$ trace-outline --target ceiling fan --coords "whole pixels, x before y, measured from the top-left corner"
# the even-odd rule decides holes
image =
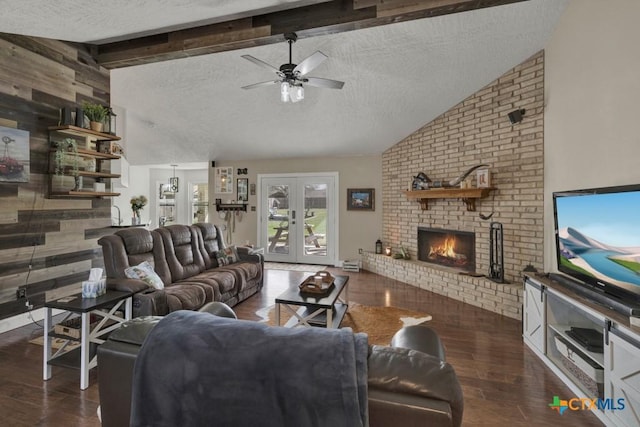
[[[292,60],[292,46],[297,39],[296,33],[285,33],[284,36],[289,45],[289,63],[282,64],[279,69],[265,62],[250,55],[242,55],[242,57],[261,67],[266,68],[275,73],[279,78],[275,80],[266,81],[242,87],[244,89],[250,89],[275,84],[281,84],[281,100],[284,102],[297,102],[304,99],[304,89],[303,84],[322,88],[341,89],[345,83],[341,81],[305,76],[323,62],[328,57],[320,51],[317,51],[305,59],[299,64],[294,64]]]

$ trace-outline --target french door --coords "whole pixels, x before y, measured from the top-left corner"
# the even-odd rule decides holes
[[[336,199],[337,173],[324,173],[320,174],[306,174],[262,175],[258,176],[260,192],[259,237],[260,245],[265,248],[265,260],[271,261],[312,264],[335,265],[336,259],[337,204]]]

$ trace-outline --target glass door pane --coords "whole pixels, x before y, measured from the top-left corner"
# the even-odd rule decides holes
[[[290,226],[295,226],[295,218],[291,217],[295,214],[291,205],[291,196],[295,187],[288,179],[279,179],[275,178],[262,181],[266,197],[262,196],[263,202],[263,212],[267,213],[266,229],[267,255],[274,255],[273,260],[289,262],[294,262],[295,255],[295,251],[292,246],[296,242],[292,238],[295,233],[295,228]]]
[[[304,255],[327,256],[327,194],[328,187],[326,183],[319,183],[317,184],[308,184],[304,186],[304,193],[303,197],[304,203],[304,235],[303,239]]]
[[[177,223],[176,200],[176,195],[170,184],[157,183],[159,191],[158,194],[158,223],[160,227]]]
[[[208,191],[208,183],[200,183],[198,184],[193,184],[192,189],[192,215],[193,217],[192,222],[195,223],[208,222],[209,216]]]

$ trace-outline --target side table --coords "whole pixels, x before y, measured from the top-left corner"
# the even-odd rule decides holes
[[[249,254],[254,255],[252,254],[257,254],[264,255],[265,251],[264,247],[250,247],[249,250]]]
[[[81,293],[45,303],[43,366],[43,380],[51,379],[51,365],[67,367],[80,368],[80,388],[84,391],[89,385],[89,370],[97,366],[97,358],[95,354],[95,348],[104,342],[103,336],[120,327],[126,320],[130,320],[132,315],[132,292],[108,291],[103,295],[96,298],[82,298]],[[55,334],[52,330],[52,309],[59,309],[67,312],[65,320],[74,314],[80,314],[81,319],[80,348],[65,352],[68,343],[77,339],[62,335]],[[51,339],[53,336],[68,340],[65,344],[52,355]],[[90,323],[91,314],[101,318],[92,330]],[[124,317],[116,316],[116,312],[124,308]]]

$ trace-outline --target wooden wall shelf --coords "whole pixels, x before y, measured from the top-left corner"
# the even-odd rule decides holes
[[[246,212],[247,210],[247,204],[243,203],[233,203],[229,204],[216,204],[216,211],[242,211]]]
[[[84,137],[91,135],[95,141],[95,139],[107,141],[118,141],[122,138],[116,135],[99,132],[94,131],[90,129],[82,128],[71,125],[65,125],[63,126],[52,126],[47,129],[50,131],[54,131],[75,136]]]
[[[112,197],[119,196],[121,193],[111,192],[103,192],[83,191],[79,191],[72,190],[64,192],[53,192],[50,194],[50,198],[59,197],[63,197],[67,198],[71,197],[76,198],[84,198],[107,197]]]
[[[98,198],[119,196],[120,193],[112,191],[111,180],[120,178],[121,174],[111,173],[109,161],[120,159],[120,155],[110,153],[111,144],[121,139],[115,135],[94,131],[70,125],[49,127],[49,137],[51,145],[49,153],[49,198]],[[58,143],[66,138],[70,138],[76,141],[77,147],[75,152],[70,151],[65,153],[65,156],[75,156],[79,164],[77,172],[73,172],[73,167],[67,163],[56,168],[55,163],[57,149],[55,148]],[[91,190],[91,183],[105,183],[105,191],[95,191],[95,184]],[[95,170],[89,168],[84,160],[93,159]],[[82,188],[83,180],[76,177],[87,178],[88,182],[86,188]],[[75,186],[70,186],[68,182],[74,182],[71,177],[75,178]]]
[[[458,188],[446,188],[423,190],[404,191],[404,193],[408,199],[416,199],[420,204],[422,210],[428,210],[428,200],[438,198],[442,199],[447,198],[456,198],[462,200],[466,207],[467,211],[476,211],[476,200],[478,199],[487,197],[495,188],[491,187],[489,188],[468,188],[464,189]]]

